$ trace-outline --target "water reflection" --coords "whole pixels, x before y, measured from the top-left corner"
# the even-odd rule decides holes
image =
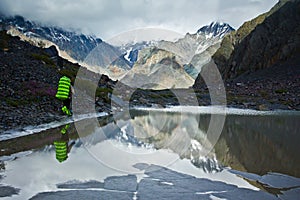
[[[160,153],[156,150],[165,149],[176,153],[180,157],[168,157],[164,158],[164,166],[168,166],[180,158],[186,158],[191,159],[193,163],[209,172],[221,170],[217,162],[213,149],[214,145],[218,138],[211,136],[199,128],[200,119],[199,114],[184,112],[169,112],[154,110],[146,111],[132,110],[129,114],[123,113],[118,116],[114,116],[113,122],[101,127],[95,126],[93,121],[87,120],[80,121],[77,125],[80,129],[80,138],[87,150],[99,161],[114,169],[123,171],[124,169],[119,166],[118,160],[111,159],[111,154],[125,159],[131,162],[144,162],[148,163],[150,161],[161,160]],[[119,143],[111,143],[103,149],[101,143],[108,139],[114,139],[129,146],[140,146],[148,148],[148,151],[133,151],[129,148],[125,150],[119,148]],[[133,171],[126,171],[130,173]]]
[[[221,165],[229,166],[235,169],[246,171],[262,175],[268,172],[277,172],[287,174],[294,176],[300,177],[300,165],[299,148],[300,136],[299,132],[300,128],[300,118],[299,114],[284,113],[273,113],[266,115],[237,115],[228,113],[226,119],[224,127],[219,139],[214,148],[208,156],[211,159],[213,153]],[[184,142],[191,144],[185,153],[179,154],[185,157],[191,159],[196,166],[202,166],[203,159],[201,153],[201,149],[206,148],[210,141],[206,134],[211,116],[211,114],[183,114],[184,120],[178,126],[183,132],[188,130],[189,140]],[[205,167],[214,168],[214,162],[209,158],[210,164],[206,163]],[[163,140],[171,136],[165,133],[159,133],[164,135]],[[175,152],[180,153],[177,148],[171,147]],[[159,147],[160,141],[155,145]],[[186,139],[185,136],[179,139]],[[165,114],[171,116],[175,114]],[[188,122],[188,126],[184,125]]]
[[[75,143],[74,141],[70,141],[69,136],[68,129],[70,128],[70,124],[66,124],[60,131],[61,135],[60,139],[59,139],[55,141],[54,142],[56,157],[56,158],[58,162],[62,162],[66,160],[68,157],[68,155],[72,147]]]
[[[116,115],[99,118],[99,123],[96,127],[88,119],[80,121],[80,126],[85,134],[78,138],[77,131],[73,124],[67,125],[67,133],[62,135],[61,130],[66,130],[65,126],[48,130],[40,133],[4,141],[0,141],[1,151],[1,161],[10,159],[4,155],[10,155],[14,153],[32,150],[34,151],[28,155],[15,160],[6,161],[1,163],[1,168],[5,175],[4,182],[23,189],[20,191],[33,195],[32,191],[55,190],[55,184],[66,182],[73,179],[86,181],[91,180],[102,180],[109,176],[143,172],[133,166],[138,163],[146,163],[150,165],[166,166],[171,169],[195,176],[203,177],[213,180],[218,180],[239,186],[254,188],[250,184],[233,174],[243,174],[240,171],[254,173],[261,181],[268,172],[276,172],[296,177],[300,177],[300,161],[298,146],[300,140],[299,113],[255,113],[249,114],[227,113],[224,128],[216,144],[211,140],[211,136],[206,133],[213,115],[220,115],[219,113],[195,112],[183,111],[179,112],[162,110],[133,110],[128,114],[120,113]],[[60,163],[55,160],[58,156],[54,141],[62,141],[66,144],[76,140],[76,144],[68,154],[68,159]],[[19,180],[23,170],[28,171],[28,176],[23,180]],[[39,182],[44,188],[34,189],[34,182]],[[227,170],[227,166],[239,171],[232,174]],[[30,178],[33,185],[27,185]],[[265,188],[251,182],[257,187]],[[34,176],[37,171],[40,177]],[[242,175],[247,177],[251,175]]]
[[[262,175],[270,171],[277,172],[299,177],[300,175],[300,158],[298,155],[298,144],[300,140],[299,130],[300,130],[299,124],[300,114],[286,112],[278,113],[265,113],[255,112],[250,113],[245,112],[241,114],[228,112],[223,130],[215,146],[209,134],[207,134],[208,127],[213,115],[219,115],[218,113],[210,114],[206,112],[191,112],[182,110],[179,112],[160,110],[131,110],[129,114],[120,113],[117,115],[98,118],[99,124],[95,127],[93,123],[88,119],[80,121],[80,126],[86,135],[80,135],[80,139],[83,144],[90,152],[95,157],[99,160],[111,165],[110,152],[120,153],[126,158],[135,157],[146,161],[148,155],[150,159],[155,159],[155,150],[166,149],[176,153],[181,158],[187,158],[196,166],[203,169],[208,172],[217,172],[222,170],[222,166],[229,166],[235,169],[254,173]],[[8,155],[19,152],[43,147],[45,145],[51,145],[56,141],[63,140],[61,131],[66,125],[39,133],[0,142],[1,149],[0,156]],[[129,146],[145,147],[150,151],[144,152],[133,152],[129,147],[127,151],[119,150],[118,144],[122,143]],[[70,141],[78,138],[77,131],[72,123],[67,132]],[[118,142],[110,144],[111,148],[104,150],[99,149],[102,143],[107,140],[114,140]],[[166,160],[166,164],[174,162],[173,158]],[[118,163],[111,167],[118,168]],[[103,154],[106,150],[108,155]],[[103,160],[104,156],[108,160]],[[150,157],[153,153],[154,157]]]
[[[281,115],[265,116],[229,116],[226,121],[223,132],[215,148],[217,157],[221,162],[234,168],[262,175],[270,171],[282,173],[300,177],[300,165],[299,148],[300,136],[299,132],[300,128],[300,115]]]
[[[262,175],[268,172],[277,172],[299,177],[300,175],[300,158],[298,155],[298,146],[300,139],[299,131],[300,127],[299,121],[300,115],[286,112],[278,113],[252,113],[251,115],[239,114],[232,114],[228,113],[222,133],[218,141],[215,145],[207,131],[212,115],[218,115],[220,114],[196,113],[186,112],[146,111],[135,111],[130,112],[130,116],[120,116],[115,123],[111,123],[100,130],[102,131],[93,130],[91,135],[87,136],[84,140],[86,144],[96,144],[108,138],[113,138],[125,143],[136,145],[152,146],[155,149],[170,149],[182,158],[190,159],[194,165],[203,169],[208,172],[216,172],[222,170],[222,166],[229,166],[235,169],[254,173]],[[119,152],[124,156],[130,157],[131,155],[135,157],[140,156],[138,152]],[[101,159],[102,152],[96,150],[91,152],[96,157],[101,154],[98,158]],[[112,144],[112,148],[119,148],[114,146]],[[175,160],[168,160],[171,163]]]

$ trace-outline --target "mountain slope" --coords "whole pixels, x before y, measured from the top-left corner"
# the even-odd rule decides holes
[[[245,39],[249,40],[249,38],[256,32],[257,34],[256,28],[261,27],[265,27],[265,36],[261,36],[267,40],[269,38],[273,38],[277,37],[271,32],[281,29],[272,24],[267,24],[270,22],[265,22],[265,19],[269,18],[272,14],[278,11],[284,4],[290,0],[281,0],[268,12],[260,15],[257,17],[249,21],[244,23],[238,30],[231,33],[224,37],[223,42],[222,40],[221,46],[213,56],[213,60],[218,66],[223,75],[226,67],[228,71],[229,69],[227,66],[231,64],[236,65],[237,60],[233,59],[233,55],[235,55],[238,48],[242,51],[245,47],[247,51],[251,48],[244,46],[246,45],[241,45],[242,41],[245,44],[250,42],[245,42]],[[257,52],[254,48],[261,49],[261,45],[266,45],[266,41],[256,41],[258,46],[252,48],[253,53],[256,53],[256,56],[260,57],[262,52]],[[224,78],[227,78],[228,76],[224,74]],[[248,59],[250,61],[250,58],[244,58],[244,60]],[[285,22],[276,22],[282,24]],[[272,48],[268,48],[266,51],[270,50]],[[283,21],[283,18],[279,19]],[[260,37],[259,35],[254,37]],[[254,66],[250,66],[251,69]],[[230,76],[233,77],[232,73]],[[262,26],[259,25],[263,23]],[[251,59],[255,57],[254,55]],[[291,17],[293,16],[289,16],[289,18]]]
[[[298,9],[299,9],[299,3],[293,2],[291,1],[282,6],[278,11],[266,18],[262,24],[257,25],[255,29],[246,37],[241,41],[239,45],[234,48],[234,52],[226,63],[225,65],[230,66],[225,68],[223,65],[218,65],[225,78],[234,78],[246,72],[251,72],[266,68],[278,63],[285,62],[299,56],[300,50],[300,17]]]
[[[139,51],[143,49],[148,47],[156,45],[154,41],[143,41],[141,42],[134,43],[134,42],[122,45],[117,47],[122,54],[124,58],[128,61],[131,67],[132,67],[137,60],[138,59],[138,55]]]
[[[300,109],[299,87],[300,67],[300,0],[291,0],[289,1],[281,1],[268,12],[243,25],[240,29],[224,38],[221,48],[214,54],[213,59],[217,66],[226,84],[225,83],[229,104],[256,105],[258,109],[269,109],[266,107],[286,109]],[[195,81],[194,88],[202,90],[206,88],[203,78],[199,75]],[[246,26],[257,20],[263,16],[265,18],[258,24],[250,28]],[[237,34],[251,29],[250,32],[242,36]],[[232,51],[223,51],[228,47],[232,48]],[[208,72],[208,67],[204,66],[203,70]]]
[[[234,30],[229,24],[216,22],[213,22],[209,25],[205,26],[201,28],[194,34],[186,34],[185,37],[175,42],[171,42],[165,41],[160,42],[156,45],[157,47],[171,52],[175,54],[177,59],[181,63],[179,64],[185,65],[185,70],[195,79],[201,70],[202,66],[210,61],[211,57],[219,47],[223,37],[229,33]]]
[[[184,70],[182,66],[178,62],[175,57],[176,57],[173,53],[154,47],[150,48],[147,48],[140,51],[138,61],[134,65],[132,69],[121,79],[121,82],[130,86],[134,88],[153,89],[180,88],[187,88],[193,84],[193,80]]]
[[[16,16],[14,17],[2,17],[2,25],[7,29],[14,27],[26,36],[33,38],[40,38],[45,39],[54,43],[59,46],[60,50],[67,52],[74,59],[79,61],[83,61],[90,51],[94,48],[99,44],[102,43],[102,40],[93,36],[87,36],[83,34],[79,34],[71,31],[67,31],[57,27],[45,26],[39,24],[31,21],[26,20],[20,16]]]
[[[132,64],[128,59],[124,58],[125,54],[120,49],[109,44],[94,36],[73,32],[57,27],[41,25],[39,23],[27,20],[20,16],[10,17],[0,16],[0,27],[9,33],[14,36],[18,36],[24,40],[36,46],[44,48],[54,45],[59,49],[59,55],[74,63],[80,63],[91,70],[95,72],[109,75],[117,78],[122,75],[131,68]],[[134,55],[130,56],[134,58]]]
[[[0,31],[0,69],[1,73],[0,80],[0,107],[1,111],[0,116],[0,135],[4,130],[22,128],[31,125],[33,126],[54,121],[59,119],[63,116],[60,112],[61,102],[55,98],[56,91],[59,78],[63,75],[68,75],[73,82],[79,68],[90,77],[97,77],[95,74],[77,64],[74,64],[58,56],[58,52],[54,46],[47,48],[39,48],[21,40],[17,37],[13,37],[4,31]],[[105,110],[107,107],[107,91],[111,90],[108,85],[115,84],[107,77],[102,75],[98,85],[103,89],[97,90],[98,100],[102,104],[101,109]]]
[[[41,49],[31,45],[26,42],[22,42],[16,37],[12,37],[4,31],[1,31],[0,36],[0,68],[1,72],[0,81],[1,119],[0,128],[0,132],[8,129],[49,122],[58,119],[60,115],[58,111],[60,104],[54,97],[58,80],[60,75],[55,68],[56,60],[51,59],[52,55],[57,55],[55,48],[45,49]]]

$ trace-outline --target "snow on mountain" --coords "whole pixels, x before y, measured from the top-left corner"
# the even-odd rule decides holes
[[[67,52],[72,58],[78,61],[83,61],[92,49],[94,49],[98,44],[102,43],[102,40],[94,36],[89,36],[79,33],[72,31],[67,31],[61,28],[41,25],[37,23],[27,20],[20,16],[13,17],[2,17],[2,26],[6,29],[14,28],[26,36],[30,38],[35,38],[44,39],[54,43],[63,51]]]
[[[209,61],[211,57],[219,47],[222,39],[226,34],[234,29],[225,23],[214,22],[201,28],[194,34],[187,33],[184,37],[174,42],[170,41],[153,41],[133,42],[119,46],[114,46],[109,44],[94,36],[90,36],[72,31],[67,31],[61,28],[41,25],[35,22],[29,21],[20,16],[10,17],[6,17],[0,16],[1,24],[2,28],[7,30],[12,28],[16,30],[29,38],[37,38],[57,45],[61,51],[65,53],[76,61],[80,62],[84,62],[95,71],[106,74],[112,78],[117,79],[121,78],[130,71],[145,71],[139,67],[150,67],[143,64],[136,66],[142,56],[139,55],[142,50],[155,47],[163,52],[159,60],[172,60],[168,63],[177,63],[190,77],[195,78],[201,70],[201,67]],[[190,85],[191,80],[188,78],[185,83],[183,78],[178,83],[174,84],[178,87],[181,85]],[[156,72],[161,71],[156,67],[162,65],[155,65]],[[169,51],[175,58],[170,58]],[[159,80],[152,76],[151,80]],[[173,73],[174,70],[171,65],[170,69]],[[159,74],[152,71],[151,74]],[[164,80],[171,80],[169,77]],[[148,55],[150,59],[153,55]],[[151,75],[146,73],[145,76]],[[134,75],[131,72],[132,78]],[[156,83],[159,85],[162,83]]]
[[[117,79],[129,70],[137,58],[137,52],[134,50],[126,55],[118,48],[111,45],[92,35],[86,35],[72,31],[68,31],[58,27],[48,26],[42,25],[32,21],[26,20],[22,16],[8,17],[0,16],[1,22],[1,27],[13,35],[18,36],[35,45],[41,47],[46,47],[54,45],[59,49],[60,55],[72,62],[79,62],[86,67],[95,72],[108,75],[112,78]]]
[[[219,47],[223,37],[228,33],[233,30],[228,24],[222,23],[214,22],[209,25],[203,27],[194,34],[187,33],[184,37],[174,42],[168,41],[163,41],[136,43],[129,44],[120,47],[120,51],[124,52],[124,58],[133,64],[132,69],[120,80],[131,87],[138,86],[142,88],[153,89],[178,88],[183,87],[189,87],[193,81],[198,75],[201,70],[202,66],[209,62],[212,56]],[[137,56],[137,58],[132,59],[132,56]]]
[[[213,22],[209,25],[205,26],[201,28],[194,34],[187,33],[184,38],[179,39],[175,42],[164,41],[158,42],[156,46],[161,49],[172,52],[176,55],[176,58],[181,65],[184,65],[185,70],[191,77],[196,78],[201,70],[202,66],[210,61],[211,57],[219,47],[222,40],[225,35],[230,32],[234,30],[231,26],[225,23]]]
[[[130,43],[117,47],[123,55],[124,59],[125,59],[129,62],[131,67],[132,67],[137,60],[138,58],[139,51],[145,48],[152,46],[157,42],[153,41],[143,41],[141,42],[134,42]]]
[[[178,58],[181,62],[181,64],[188,64],[196,54],[199,54],[205,51],[206,49],[215,44],[221,42],[221,41],[225,34],[233,30],[228,24],[222,23],[222,24],[214,22],[209,25],[205,26],[200,29],[194,34],[187,33],[184,38],[182,38],[174,42],[163,41],[159,42],[157,46],[162,49],[170,51],[176,54]]]
[[[205,34],[206,36],[206,38],[217,37],[223,38],[227,33],[232,31],[234,30],[229,24],[220,22],[212,22],[210,25],[204,26],[197,31],[197,34]]]

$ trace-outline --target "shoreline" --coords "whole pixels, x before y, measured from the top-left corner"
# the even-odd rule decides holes
[[[157,107],[138,107],[138,106],[130,108],[130,111],[137,111],[146,112],[150,111],[175,112],[181,112],[183,108],[187,109],[183,112],[194,114],[213,114],[236,115],[253,115],[251,116],[260,115],[300,115],[300,110],[285,110],[281,109],[271,110],[260,110],[245,108],[240,108],[228,106],[182,106],[181,105],[177,106]],[[31,125],[26,126],[22,127],[9,129],[4,131],[0,132],[0,141],[3,141],[13,139],[20,137],[38,133],[57,128],[65,125],[71,123],[87,119],[94,118],[108,117],[112,115],[112,113],[102,112],[98,112],[100,113],[85,114],[78,116],[76,120],[72,117],[62,117],[58,120],[54,120],[50,122],[46,122],[41,124]],[[115,114],[125,112],[123,111],[116,111]]]

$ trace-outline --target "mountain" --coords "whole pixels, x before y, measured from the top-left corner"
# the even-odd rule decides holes
[[[186,34],[185,37],[174,42],[166,41],[146,42],[133,45],[129,45],[122,48],[128,52],[135,50],[138,57],[132,68],[120,81],[132,87],[140,87],[148,89],[184,88],[187,88],[193,85],[193,79],[195,79],[199,73],[202,66],[210,61],[211,57],[219,47],[222,39],[225,35],[233,30],[233,29],[229,24],[214,22],[209,25],[201,28],[194,34]]]
[[[84,64],[89,66],[89,69],[91,69],[96,72],[105,74],[114,79],[117,79],[129,70],[131,69],[130,63],[125,59],[124,58],[122,52],[117,48],[105,42],[102,42],[88,54],[84,61]]]
[[[103,42],[90,52],[88,56],[86,57],[85,61],[90,67],[94,66],[94,71],[98,69],[99,70],[99,65],[103,71],[99,71],[99,72],[107,74],[110,77],[115,80],[120,79],[129,71],[130,71],[133,66],[138,59],[139,52],[143,49],[153,45],[153,41],[141,41],[143,42],[131,43],[126,44],[119,46],[113,46],[105,42]]]
[[[290,6],[298,1],[283,0],[285,1],[279,1],[269,12],[262,14],[250,21],[246,22],[236,31],[226,36],[222,42],[221,46],[213,56],[213,59],[219,68],[224,78],[233,78],[247,71],[255,71],[256,69],[260,69],[268,67],[285,59],[283,58],[278,58],[287,54],[291,57],[291,50],[297,48],[289,44],[295,42],[289,37],[296,37],[298,23],[297,14]],[[286,50],[283,47],[289,45]],[[287,3],[288,1],[288,5],[284,5]],[[287,12],[291,11],[291,13]]]
[[[127,55],[120,49],[109,44],[94,36],[86,35],[72,31],[68,31],[59,27],[47,26],[31,21],[25,20],[22,16],[8,17],[1,16],[1,22],[0,22],[2,29],[7,30],[11,35],[20,37],[24,40],[29,42],[34,45],[45,48],[54,45],[58,48],[59,54],[70,61],[75,63],[78,62],[87,67],[94,72],[106,74],[116,79],[118,78],[131,68],[135,58],[134,51],[129,55]]]
[[[91,50],[95,48],[98,45],[102,43],[102,40],[93,36],[89,36],[71,31],[67,31],[61,28],[41,25],[37,23],[32,21],[26,20],[21,16],[17,16],[13,17],[2,17],[1,22],[2,26],[6,29],[15,28],[27,37],[44,39],[52,42],[58,46],[60,50],[64,51],[74,59],[78,61],[83,61]]]
[[[234,102],[234,104],[256,104],[261,109],[266,109],[266,106],[283,109],[299,109],[299,97],[300,57],[300,15],[299,11],[300,5],[300,0],[286,0],[284,1],[279,1],[270,11],[259,16],[248,22],[245,22],[238,30],[227,35],[223,40],[221,46],[213,56],[213,61],[217,66],[225,83],[229,103]],[[201,75],[199,75],[195,81],[194,88],[202,90],[207,88]],[[207,64],[200,73],[204,73],[209,71],[209,67]],[[275,106],[280,104],[280,107]]]
[[[228,33],[235,30],[230,26],[230,25],[226,23],[212,22],[210,25],[204,26],[197,31],[197,34],[203,34],[207,35],[208,39],[210,37],[218,37],[222,38]]]
[[[168,51],[163,50],[156,47],[152,47],[150,48],[146,48],[140,51],[138,60],[134,65],[132,69],[119,81],[130,86],[134,88],[153,89],[179,88],[186,88],[190,86],[194,82],[192,78],[185,72],[183,66],[179,64],[176,58],[175,54]]]
[[[121,46],[117,46],[117,47],[122,54],[122,55],[129,63],[131,67],[132,67],[137,60],[138,59],[138,55],[139,51],[145,48],[152,46],[154,46],[155,42],[153,41],[144,41],[140,42],[132,43],[125,44]]]
[[[189,75],[195,79],[201,70],[202,66],[210,61],[211,57],[219,47],[223,37],[229,33],[234,30],[229,24],[216,22],[213,22],[209,25],[205,26],[201,28],[194,34],[187,33],[184,38],[182,38],[175,42],[162,41],[157,44],[157,47],[174,53],[180,64],[184,65],[185,70]]]

